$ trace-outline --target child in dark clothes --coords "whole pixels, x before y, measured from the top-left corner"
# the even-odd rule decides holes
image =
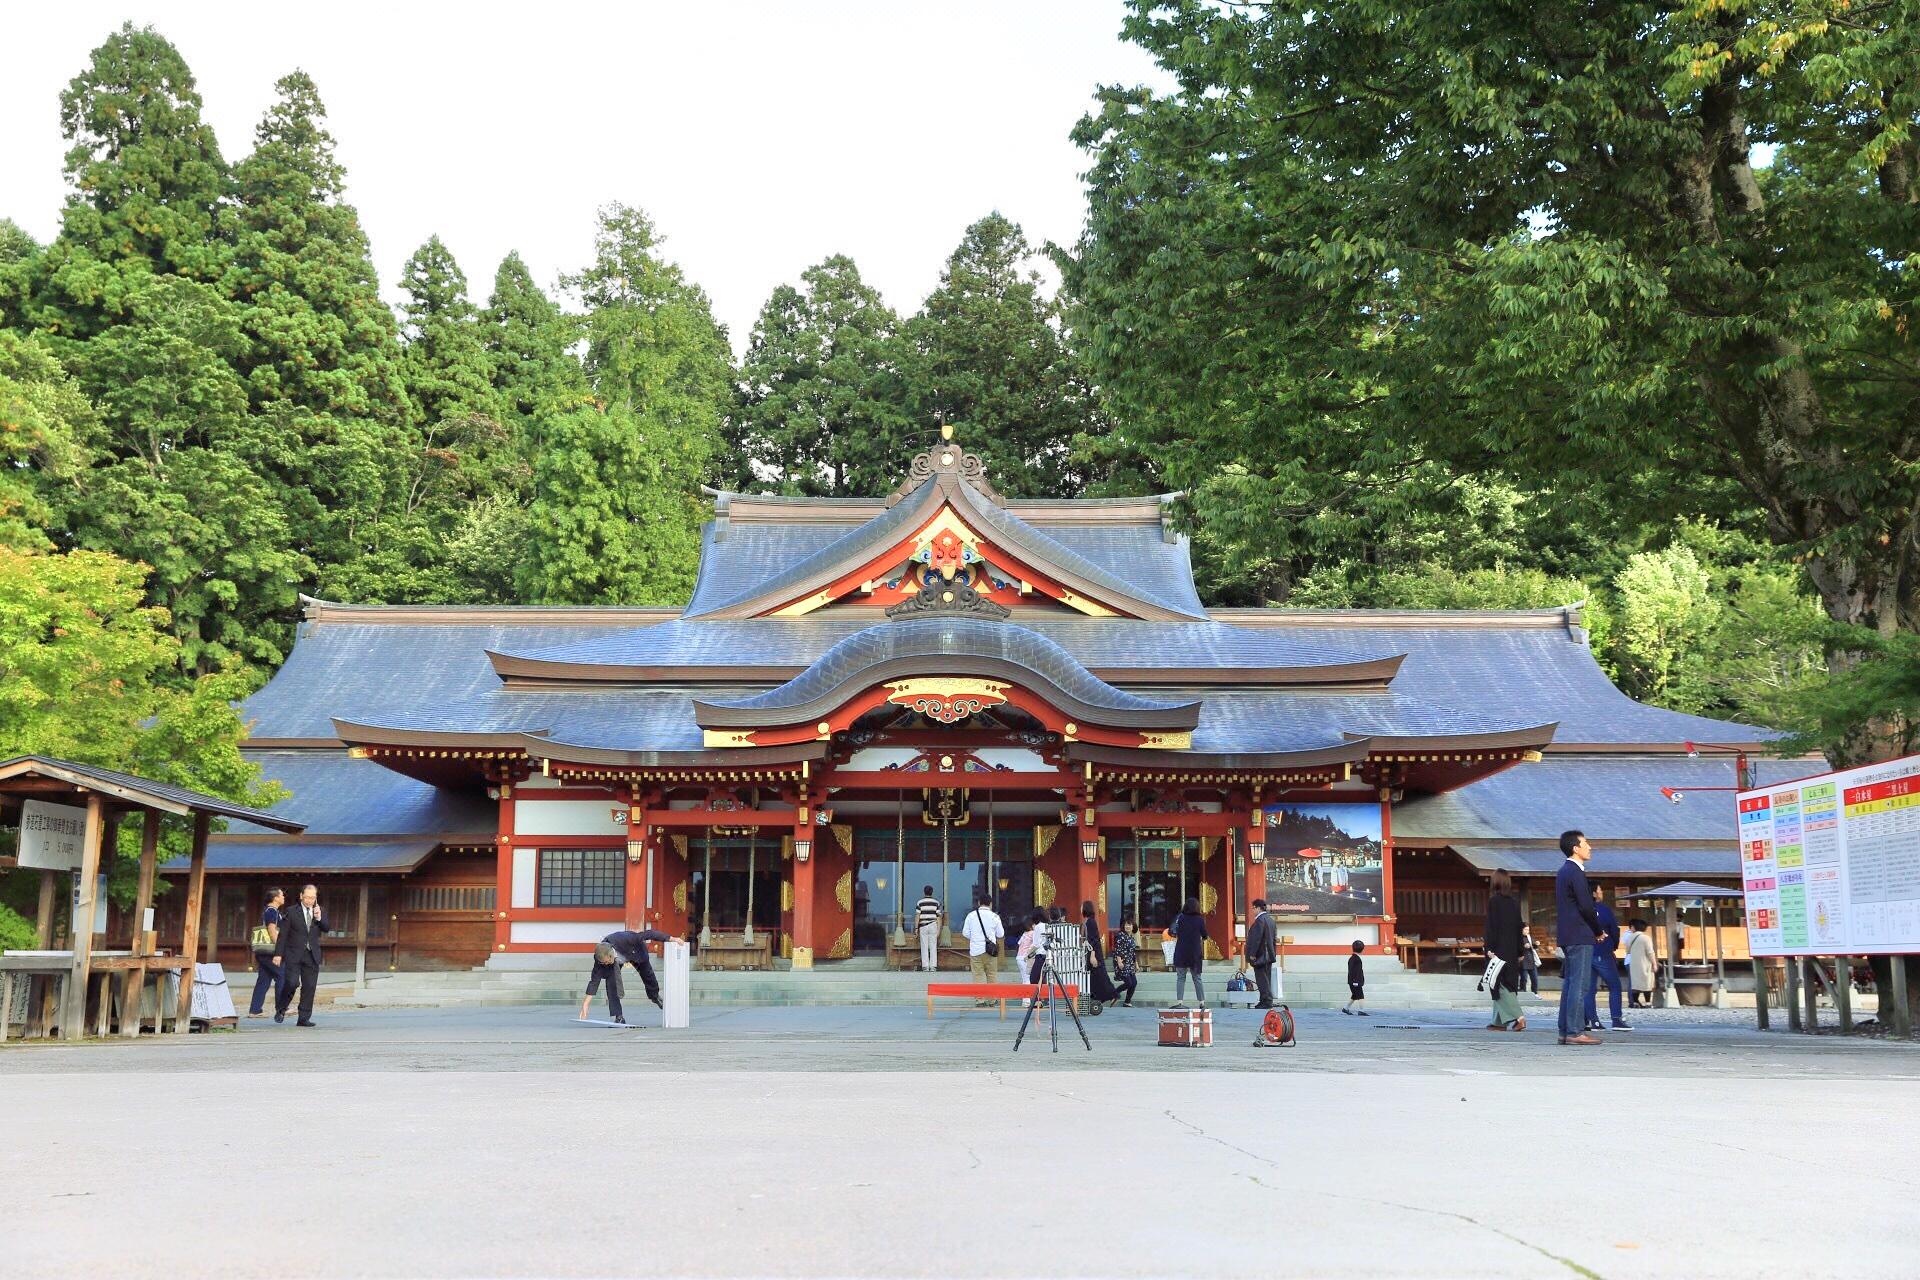
[[[1361,1016],[1370,1016],[1366,1011],[1355,1007],[1364,1001],[1364,970],[1362,958],[1364,943],[1356,939],[1352,944],[1352,953],[1349,958],[1348,969],[1348,981],[1350,992],[1350,1001],[1341,1009],[1344,1014],[1357,1014]]]

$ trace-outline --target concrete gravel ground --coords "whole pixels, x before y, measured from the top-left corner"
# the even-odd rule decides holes
[[[1469,1014],[1305,1011],[1297,1050],[1251,1049],[1252,1014],[1218,1010],[1213,1050],[1159,1049],[1150,1012],[1113,1011],[1089,1022],[1091,1054],[1065,1028],[1057,1056],[1042,1039],[1011,1053],[1015,1021],[967,1009],[700,1009],[687,1031],[615,1030],[570,1023],[571,1009],[540,1007],[332,1012],[312,1031],[252,1021],[235,1033],[79,1046],[27,1045],[0,1051],[0,1100],[9,1119],[9,1194],[0,1198],[0,1275],[9,1276],[1389,1276],[1911,1276],[1917,1272],[1905,1232],[1888,1232],[1920,1191],[1920,1045],[1754,1033],[1747,1017],[1636,1018],[1640,1030],[1594,1049],[1561,1048],[1548,1033],[1490,1034]]]

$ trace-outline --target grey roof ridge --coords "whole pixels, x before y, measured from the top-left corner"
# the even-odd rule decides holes
[[[872,507],[885,510],[889,503],[887,496],[837,497],[821,495],[764,494],[716,488],[702,483],[700,492],[715,500],[716,511],[724,511],[735,500],[767,505]],[[1128,506],[1152,502],[1164,506],[1186,497],[1188,490],[1177,490],[1160,493],[1125,496],[1054,498],[1005,498],[1007,506],[1083,506],[1092,508]]]
[[[1579,614],[1585,600],[1564,605],[1532,609],[1501,610],[1491,609],[1335,608],[1245,607],[1210,607],[1207,612],[1209,619],[1230,625],[1243,625],[1255,629],[1280,626],[1371,625],[1422,627],[1500,628],[1522,626],[1531,629],[1579,628]]]
[[[302,593],[299,597],[305,622],[358,622],[404,624],[424,621],[450,623],[468,622],[481,624],[509,620],[524,622],[535,619],[584,624],[597,624],[630,619],[638,626],[672,620],[683,615],[683,606],[569,605],[442,605],[420,604],[359,604],[330,601]]]

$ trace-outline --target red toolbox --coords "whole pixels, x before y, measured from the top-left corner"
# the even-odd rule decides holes
[[[1211,1009],[1163,1009],[1159,1011],[1159,1044],[1163,1046],[1194,1047],[1210,1047],[1212,1043],[1212,1028]]]

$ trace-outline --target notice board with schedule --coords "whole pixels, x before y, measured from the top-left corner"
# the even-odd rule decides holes
[[[1827,955],[1920,951],[1920,755],[1741,792],[1738,803],[1739,837],[1749,945],[1753,955]]]

